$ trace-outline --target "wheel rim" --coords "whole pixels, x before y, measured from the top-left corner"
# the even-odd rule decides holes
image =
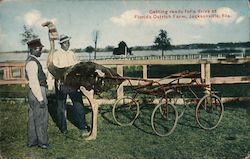
[[[178,119],[178,113],[176,109],[172,104],[160,103],[161,104],[157,105],[153,111],[151,118],[151,124],[152,128],[157,135],[162,136],[167,136],[171,134],[174,130],[176,126]]]
[[[122,98],[117,100],[114,105],[112,111],[113,117],[116,123],[121,126],[125,126],[132,125],[138,116],[139,114],[139,106],[138,102],[136,102],[133,98],[129,97],[124,97]]]
[[[196,110],[196,118],[197,122],[201,128],[209,130],[211,130],[217,127],[222,119],[224,112],[224,108],[223,104],[218,96],[214,95],[206,95],[201,99],[197,105]]]

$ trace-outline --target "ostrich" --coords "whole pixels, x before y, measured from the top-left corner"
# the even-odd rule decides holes
[[[55,26],[52,22],[48,21],[42,24],[43,27],[48,27],[49,38],[50,42],[50,49],[49,54],[47,60],[47,67],[49,71],[55,78],[59,79],[63,79],[64,84],[73,88],[80,90],[87,98],[92,108],[92,125],[91,130],[89,134],[84,140],[95,140],[97,136],[97,121],[98,109],[99,105],[97,103],[94,98],[94,94],[99,95],[103,92],[108,90],[122,83],[122,80],[120,79],[115,80],[108,77],[121,77],[117,73],[110,69],[98,64],[91,62],[80,62],[72,66],[68,67],[60,68],[56,67],[53,63],[53,54],[55,51],[55,40],[58,40],[58,33]]]

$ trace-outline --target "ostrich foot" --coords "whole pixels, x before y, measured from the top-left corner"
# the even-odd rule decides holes
[[[84,139],[87,141],[94,140],[96,139],[96,135],[92,135],[92,134]]]
[[[91,131],[87,133],[80,137],[89,137],[91,135]]]

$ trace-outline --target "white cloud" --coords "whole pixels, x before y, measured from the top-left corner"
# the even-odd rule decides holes
[[[113,17],[110,19],[113,23],[123,26],[136,24],[138,23],[138,20],[135,19],[135,15],[140,15],[138,16],[142,15],[140,11],[136,10],[129,10],[127,11],[126,11],[119,16]]]
[[[227,26],[233,23],[235,23],[237,24],[242,22],[245,18],[245,16],[239,16],[237,12],[236,13],[233,9],[226,7],[220,7],[222,8],[218,8],[216,12],[216,15],[220,17],[218,18],[198,18],[194,20],[193,20],[190,22],[196,25],[204,26],[210,24],[218,24]],[[204,16],[204,14],[199,14],[200,16]]]
[[[121,15],[110,18],[111,21],[116,24],[122,26],[135,25],[142,24],[148,26],[160,26],[165,25],[172,19],[168,19],[158,18],[162,16],[161,14],[147,14],[143,13],[138,10],[128,10],[124,12]]]
[[[40,11],[36,10],[32,10],[24,14],[24,17],[23,17],[26,24],[30,26],[33,26],[35,23],[36,25],[36,23],[40,18],[41,20],[41,15]]]
[[[236,24],[241,23],[245,18],[245,16],[239,16],[236,20]]]
[[[222,7],[217,9],[217,14],[221,17],[219,18],[213,18],[211,21],[211,22],[220,24],[225,25],[229,25],[231,23],[235,22],[235,21],[237,17],[237,12],[236,12],[230,8],[226,7]]]
[[[51,21],[55,24],[57,23],[57,19],[55,18],[50,19],[43,17],[40,11],[36,10],[31,10],[29,11],[24,14],[22,19],[24,20],[25,24],[29,25],[27,26],[32,26],[41,27],[41,24],[47,21]],[[16,17],[17,20],[21,18],[20,17]]]

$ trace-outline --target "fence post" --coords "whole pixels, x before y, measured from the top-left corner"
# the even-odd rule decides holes
[[[143,79],[147,79],[147,65],[143,65]]]
[[[121,84],[120,85],[117,90],[117,99],[120,97],[124,96],[124,92],[123,83]],[[117,74],[120,74],[118,75],[123,76],[123,65],[117,65]]]
[[[209,86],[208,88],[210,89],[208,91],[212,90],[211,89],[211,68],[210,63],[206,63],[208,62],[204,63],[201,63],[201,82]]]
[[[11,71],[12,71],[11,67],[5,67],[4,70],[4,78],[3,76],[4,80],[8,80],[12,78],[12,76]]]

